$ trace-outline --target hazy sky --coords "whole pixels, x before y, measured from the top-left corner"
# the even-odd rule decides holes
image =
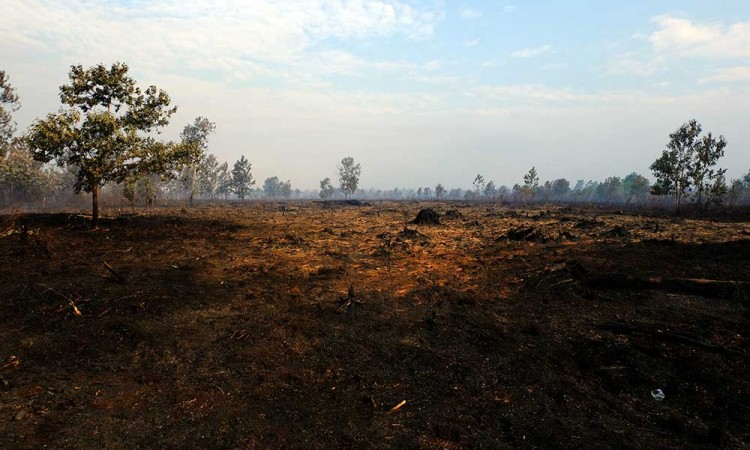
[[[0,67],[8,72],[24,106],[16,115],[20,129],[59,107],[58,87],[66,82],[69,65],[126,62],[140,86],[154,84],[168,92],[179,109],[163,136],[175,139],[183,126],[202,114],[218,124],[209,150],[232,164],[242,153],[252,161],[256,180],[276,175],[301,188],[316,188],[320,179],[334,176],[337,163],[348,154],[363,165],[362,187],[428,186],[468,187],[478,172],[499,185],[517,183],[531,166],[536,166],[542,179],[598,179],[637,171],[651,177],[648,167],[660,154],[671,131],[694,117],[707,129],[728,139],[727,155],[722,161],[732,179],[750,170],[750,1],[698,1],[555,1],[304,0],[274,1],[108,0],[0,0]]]

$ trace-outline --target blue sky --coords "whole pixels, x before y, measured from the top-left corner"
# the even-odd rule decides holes
[[[513,185],[533,165],[543,178],[598,179],[637,171],[650,176],[648,166],[661,152],[672,130],[694,117],[708,130],[725,135],[729,143],[724,161],[730,178],[748,172],[750,161],[750,1],[488,1],[458,2],[419,0],[160,1],[4,0],[0,5],[0,63],[18,89],[24,106],[16,117],[21,127],[59,107],[58,86],[64,83],[70,65],[125,61],[140,84],[154,84],[168,91],[179,109],[164,137],[176,138],[181,128],[199,114],[218,123],[209,150],[230,163],[243,154],[251,160],[257,179],[278,176],[302,188],[313,188],[326,176],[334,177],[336,163],[349,154],[363,165],[363,187],[432,186],[468,187],[478,172],[499,184]]]

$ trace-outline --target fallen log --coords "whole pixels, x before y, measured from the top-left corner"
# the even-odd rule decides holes
[[[746,281],[706,279],[698,278],[666,278],[658,276],[642,277],[620,273],[592,273],[575,261],[567,264],[572,276],[589,288],[598,289],[660,290],[677,293],[709,297],[742,298],[743,294],[750,288],[750,282]]]
[[[647,278],[615,273],[610,274],[590,274],[584,279],[586,286],[597,289],[637,289],[660,290],[691,295],[696,295],[708,297],[719,297],[730,298],[741,295],[748,287],[749,283],[742,281],[721,280],[690,278],[673,278],[651,277]]]

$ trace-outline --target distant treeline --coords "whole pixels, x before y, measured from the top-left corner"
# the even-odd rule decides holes
[[[107,207],[151,206],[179,202],[209,201],[361,198],[369,200],[463,201],[526,204],[544,203],[630,205],[637,207],[663,207],[691,205],[701,211],[750,204],[750,171],[741,178],[727,183],[724,169],[717,166],[728,144],[723,136],[715,137],[710,133],[702,134],[701,125],[695,120],[688,121],[671,134],[666,148],[650,167],[657,181],[652,185],[645,176],[634,172],[623,177],[613,176],[600,181],[579,180],[574,184],[563,178],[542,182],[534,166],[523,177],[522,182],[511,187],[499,186],[477,174],[469,189],[445,187],[440,183],[426,187],[362,190],[359,186],[362,167],[347,155],[338,166],[337,185],[328,177],[321,180],[319,190],[296,190],[290,181],[274,176],[265,179],[262,186],[256,186],[251,163],[243,154],[232,166],[208,152],[208,140],[217,125],[202,116],[185,126],[177,142],[156,140],[158,130],[167,125],[175,110],[167,93],[152,86],[142,90],[128,74],[129,67],[121,62],[107,67],[101,64],[87,69],[80,66],[71,66],[69,83],[60,87],[61,109],[35,121],[23,135],[18,135],[12,114],[20,108],[19,99],[5,72],[0,69],[0,207],[29,208],[81,207],[90,197],[92,208],[92,223],[95,227],[100,200]]]

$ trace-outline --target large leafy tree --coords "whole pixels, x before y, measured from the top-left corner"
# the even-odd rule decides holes
[[[195,148],[157,141],[151,134],[167,124],[176,107],[170,107],[170,98],[167,93],[152,86],[142,90],[128,74],[129,66],[118,62],[108,68],[101,64],[85,69],[80,65],[72,66],[69,73],[70,83],[60,87],[60,96],[62,103],[70,107],[48,115],[45,119],[39,119],[31,125],[26,140],[36,159],[43,162],[55,161],[59,166],[73,165],[78,167],[75,190],[92,193],[92,225],[95,229],[98,225],[100,188],[107,182],[120,182],[142,173],[170,173],[183,161],[193,159]]]
[[[704,194],[720,191],[723,185],[724,171],[712,169],[724,152],[727,143],[721,135],[718,139],[713,138],[711,134],[701,137],[702,126],[694,119],[679,127],[676,131],[670,134],[670,140],[662,154],[650,167],[657,181],[652,188],[653,193],[659,195],[671,195],[675,198],[677,214],[679,213],[683,199],[689,195],[691,189],[695,189],[698,194],[698,199],[702,205]]]
[[[339,175],[339,180],[341,189],[345,196],[347,198],[351,197],[357,189],[361,172],[361,166],[359,163],[355,164],[353,157],[344,157],[338,169]]]

